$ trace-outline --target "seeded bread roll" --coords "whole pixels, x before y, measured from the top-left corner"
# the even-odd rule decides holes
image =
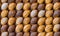
[[[47,10],[51,10],[53,8],[53,4],[51,3],[50,3],[46,5],[45,9]]]
[[[45,10],[40,10],[38,14],[38,17],[44,17],[45,13]]]
[[[48,17],[45,21],[45,24],[50,25],[48,24],[52,24],[53,20],[53,18],[52,17]]]
[[[57,3],[54,3],[53,9],[55,10],[59,10],[60,8],[60,3],[59,2],[55,2]]]
[[[3,10],[1,13],[1,17],[6,17],[8,14],[8,10]]]
[[[8,7],[8,3],[3,3],[1,6],[1,10],[6,10]]]
[[[48,4],[52,2],[54,0],[45,0],[45,3]]]
[[[23,7],[23,10],[28,10],[30,7],[30,3],[25,3]]]
[[[9,32],[9,36],[15,36],[16,35],[15,32],[11,32],[10,34]]]
[[[9,10],[8,17],[14,17],[16,13],[16,11],[14,10],[10,11]]]
[[[45,0],[38,0],[36,1],[40,4],[44,3]]]
[[[15,25],[11,25],[10,27],[9,25],[8,32],[10,32],[10,33],[15,31]]]
[[[18,24],[16,27],[15,31],[17,32],[15,33],[18,33],[22,31],[23,29],[23,25],[22,24]]]
[[[56,32],[55,31],[54,36],[60,36],[60,32]]]
[[[43,25],[45,22],[45,18],[39,18],[38,21],[38,25]]]
[[[59,24],[60,22],[60,18],[58,17],[57,17],[53,19],[53,24]]]
[[[17,36],[23,36],[23,34],[24,33],[20,32],[15,35]]]
[[[8,28],[8,25],[3,25],[1,28],[1,32],[6,32]]]
[[[60,15],[60,10],[55,10],[57,11],[54,11],[53,17],[59,17]]]
[[[54,35],[53,32],[49,32],[45,35],[48,36],[53,36]]]
[[[22,0],[16,0],[16,3],[18,3],[22,2]]]
[[[23,24],[25,25],[30,23],[30,19],[31,18],[27,17],[25,19],[24,17]]]
[[[37,36],[37,32],[31,32],[30,36]]]
[[[8,23],[8,25],[13,25],[14,24],[16,19],[14,17],[10,17],[12,18],[9,18]]]
[[[23,3],[18,3],[16,6],[16,10],[21,10],[23,7]]]
[[[18,10],[15,16],[17,19],[17,17],[21,17],[23,13],[22,9],[21,11],[20,9],[19,12]]]
[[[23,36],[30,36],[30,34],[31,33],[27,32],[26,33],[25,32]]]
[[[16,20],[16,24],[21,24],[23,21],[23,17],[18,17]]]
[[[34,3],[38,0],[30,0],[30,3]]]
[[[30,10],[25,10],[23,13],[23,17],[25,18],[29,16],[30,12]]]
[[[8,7],[9,10],[14,10],[15,6],[16,8],[16,3],[10,3]]]
[[[15,1],[16,0],[8,0],[8,3],[11,3]]]
[[[35,24],[31,26],[31,32],[36,32],[37,30],[37,26],[38,28],[37,24]]]
[[[31,25],[29,24],[27,25],[25,25],[23,29],[23,32],[29,32],[31,28]]]
[[[8,32],[2,32],[1,36],[8,36]]]
[[[30,0],[23,0],[24,3],[26,3]]]
[[[47,34],[44,32],[40,32],[42,33],[38,33],[38,36],[45,36]]]
[[[43,4],[39,4],[37,8],[39,10],[43,10],[45,7],[45,5]]]
[[[9,0],[1,0],[2,3],[5,3]]]
[[[37,23],[37,19],[39,18],[35,17],[33,19],[32,17],[30,23],[32,24],[36,24]]]
[[[36,17],[37,15],[37,10],[32,10],[30,14],[31,17]]]
[[[52,17],[53,15],[53,10],[48,10],[47,12],[46,10],[45,16],[48,17]]]
[[[40,26],[39,26],[37,30],[39,33],[44,31],[45,27],[46,26],[42,25]]]
[[[1,21],[1,25],[3,25],[7,24],[8,20],[8,18],[6,17],[4,18],[2,18]]]
[[[31,6],[32,11],[33,10],[37,9],[38,3],[32,3]]]
[[[53,31],[55,32],[59,32],[60,28],[60,24],[56,24],[55,26],[54,24]]]
[[[53,30],[53,26],[51,25],[46,25],[45,30],[47,32],[51,32]]]

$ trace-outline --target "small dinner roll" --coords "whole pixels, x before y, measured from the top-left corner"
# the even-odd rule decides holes
[[[34,3],[38,0],[30,0],[30,3]]]
[[[8,36],[8,32],[3,32],[2,31],[1,36]]]
[[[54,3],[53,9],[55,10],[59,10],[60,8],[60,3],[59,2],[55,2],[57,3]]]
[[[30,33],[28,32],[26,32],[22,35],[25,36],[30,36]]]
[[[16,7],[16,10],[21,10],[23,7],[23,3],[18,3]]]
[[[53,3],[59,2],[59,0],[53,0]]]
[[[33,10],[37,9],[38,3],[32,3],[31,6],[32,11]]]
[[[3,3],[1,6],[1,10],[6,10],[8,7],[8,3]]]
[[[55,31],[54,36],[60,36],[60,32],[56,32]]]
[[[45,30],[47,32],[51,32],[53,30],[53,26],[51,25],[46,25]]]
[[[10,32],[8,36],[15,36],[16,35],[15,32],[11,32],[11,34]]]
[[[55,32],[59,32],[60,28],[60,24],[56,24],[55,26],[54,24],[53,31]]]
[[[23,21],[23,17],[18,17],[16,20],[16,24],[21,24]]]
[[[16,0],[8,0],[8,3],[11,3],[15,1]]]
[[[19,3],[23,1],[24,0],[16,0],[16,3]]]
[[[29,0],[23,0],[24,4],[25,3],[29,2]]]
[[[36,32],[37,30],[38,25],[36,24],[35,24],[31,26],[31,32]]]
[[[13,25],[14,24],[16,19],[14,17],[10,17],[12,18],[9,18],[8,23],[8,25]]]
[[[23,29],[23,25],[22,24],[18,24],[16,27],[15,31],[17,32],[15,33],[18,33],[22,31]]]
[[[38,33],[38,36],[45,36],[47,34],[45,32],[42,32]]]
[[[9,0],[1,0],[2,3],[5,3]]]
[[[16,3],[10,3],[8,7],[9,10],[14,10],[15,6],[16,8]]]
[[[38,0],[36,1],[40,4],[44,3],[45,0]]]
[[[14,17],[16,13],[16,11],[14,10],[10,11],[9,11],[8,15],[9,19],[10,17]]]
[[[28,10],[30,7],[30,3],[25,3],[23,7],[24,10]]]
[[[31,18],[27,17],[25,19],[24,17],[23,24],[25,25],[30,23],[30,19]]]
[[[1,13],[1,17],[6,17],[8,14],[8,10],[3,10]]]
[[[29,24],[27,25],[25,25],[23,29],[24,32],[29,32],[30,28],[31,30],[31,25]]]
[[[31,32],[30,36],[37,36],[37,32]]]
[[[45,35],[48,36],[53,36],[54,35],[53,32],[49,32]]]
[[[58,17],[57,17],[53,19],[53,24],[59,24],[60,22],[60,18]]]
[[[37,21],[38,25],[43,25],[45,22],[45,18],[39,18],[38,23]]]
[[[3,25],[7,24],[8,20],[8,18],[6,17],[4,18],[2,18],[1,21],[1,25]]]
[[[45,9],[47,10],[51,10],[53,8],[53,4],[51,3],[50,3],[46,5]]]
[[[52,2],[54,0],[45,0],[45,4],[46,2],[47,4]]]
[[[24,33],[20,32],[15,35],[17,36],[23,36],[23,34]]]
[[[45,16],[48,17],[52,17],[53,15],[53,10],[48,10],[47,12],[46,10]]]
[[[32,10],[30,14],[31,17],[36,17],[38,12],[36,11],[38,10]]]
[[[11,25],[10,27],[9,25],[8,32],[10,33],[15,31],[15,25]]]
[[[17,17],[21,17],[23,13],[22,9],[21,11],[20,9],[19,12],[18,10],[15,16],[17,19]]]
[[[30,10],[25,10],[23,13],[23,17],[25,18],[29,16],[30,12]]]
[[[52,24],[53,20],[53,18],[52,17],[48,17],[45,21],[45,24],[50,25],[48,24]]]
[[[40,10],[38,14],[38,17],[43,17],[45,14],[45,10]]]
[[[40,25],[42,26],[39,26],[37,30],[39,33],[44,31],[45,30],[45,26],[44,25]]]

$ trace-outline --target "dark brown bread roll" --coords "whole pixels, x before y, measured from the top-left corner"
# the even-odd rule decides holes
[[[19,12],[18,10],[15,16],[15,17],[19,17],[22,16],[23,11],[21,9]]]
[[[29,32],[26,32],[26,34],[25,32],[23,36],[30,36]]]
[[[11,32],[13,33],[9,33],[9,36],[15,36],[15,32]]]
[[[16,11],[14,10],[10,11],[9,10],[8,17],[14,17],[16,13]]]
[[[38,6],[38,10],[43,10],[44,8],[44,4],[39,4]]]
[[[1,28],[1,32],[3,32],[7,31],[8,27],[8,25],[3,25]]]
[[[56,32],[55,31],[54,36],[60,36],[60,32]]]
[[[59,2],[59,0],[53,0],[53,3]]]
[[[35,17],[31,19],[30,23],[32,24],[36,24],[37,22],[37,17]]]
[[[31,30],[31,32],[36,32],[37,30],[37,24],[33,24],[35,25],[32,25]]]
[[[22,1],[23,0],[16,0],[16,3],[18,3]]]
[[[15,1],[16,0],[8,0],[8,3],[11,3]]]
[[[10,27],[9,25],[8,32],[14,32],[15,30],[15,25],[11,25]]]
[[[17,36],[23,36],[23,34],[24,33],[20,32],[15,35]]]
[[[31,32],[30,36],[37,36],[37,32]]]
[[[55,10],[57,11],[54,11],[53,17],[59,17],[60,15],[60,10]]]
[[[30,0],[30,3],[33,3],[37,1],[38,0]]]

